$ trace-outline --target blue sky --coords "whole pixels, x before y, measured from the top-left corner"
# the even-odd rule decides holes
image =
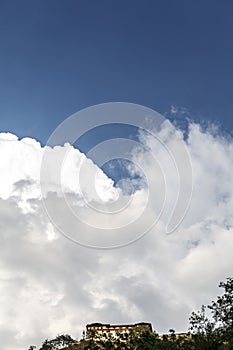
[[[1,0],[0,7],[0,113],[2,131],[11,131],[21,137],[31,136],[45,143],[50,134],[58,124],[70,115],[85,107],[103,102],[118,101],[138,103],[154,109],[163,114],[170,110],[171,105],[186,107],[197,121],[203,119],[219,122],[227,131],[232,130],[233,122],[233,39],[233,23],[232,19],[233,1],[227,0],[223,2],[212,0],[198,1],[176,0],[136,1],[128,0],[108,1],[104,0],[94,1],[61,1]]]

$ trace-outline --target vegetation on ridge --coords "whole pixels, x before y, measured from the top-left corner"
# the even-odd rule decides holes
[[[45,340],[39,350],[112,350],[116,349],[129,350],[233,350],[233,278],[227,278],[226,282],[221,282],[219,286],[224,289],[223,295],[217,297],[217,300],[206,306],[202,305],[201,309],[198,313],[193,312],[190,317],[190,326],[187,334],[176,334],[174,330],[170,330],[168,335],[159,336],[156,332],[151,332],[138,328],[129,332],[129,334],[119,333],[118,337],[112,337],[107,335],[100,337],[94,332],[90,332],[80,340],[74,340],[68,335],[60,335],[51,340]],[[28,350],[35,350],[36,346],[30,346]],[[206,311],[209,310],[210,316],[207,316]]]

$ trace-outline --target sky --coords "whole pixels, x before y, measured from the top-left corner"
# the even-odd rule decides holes
[[[0,282],[0,333],[2,350],[24,350],[32,344],[39,346],[45,338],[50,338],[62,333],[69,333],[75,338],[80,337],[86,324],[91,322],[122,323],[151,322],[156,331],[163,334],[172,328],[180,332],[187,331],[189,314],[212,300],[219,294],[218,283],[231,275],[233,267],[232,251],[233,247],[233,189],[232,185],[233,155],[232,129],[233,125],[233,62],[232,21],[233,1],[170,1],[166,0],[126,1],[59,1],[0,0],[0,7]],[[173,232],[168,232],[169,223],[180,223]],[[100,120],[110,123],[101,126]],[[174,212],[176,221],[170,221]],[[73,137],[80,134],[80,140]]]
[[[187,108],[196,120],[206,119],[219,122],[227,130],[232,129],[232,112],[233,108],[232,95],[233,88],[232,69],[233,52],[232,33],[232,18],[233,4],[231,0],[227,0],[222,4],[217,1],[170,1],[166,0],[146,1],[72,1],[6,1],[2,0],[0,6],[0,40],[1,44],[0,67],[0,112],[2,129],[15,133],[21,137],[31,136],[45,143],[50,134],[59,123],[70,115],[85,107],[104,102],[121,101],[141,104],[154,109],[163,114],[169,112],[172,105]]]

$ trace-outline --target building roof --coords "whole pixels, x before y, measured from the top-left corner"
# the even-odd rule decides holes
[[[86,328],[95,327],[102,327],[109,328],[126,327],[131,327],[129,328],[140,326],[149,326],[149,327],[152,332],[152,327],[151,323],[145,322],[138,322],[140,323],[130,324],[111,324],[95,323],[88,324],[87,323]]]

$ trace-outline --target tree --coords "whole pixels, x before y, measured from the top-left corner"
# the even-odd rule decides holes
[[[53,346],[51,344],[48,340],[47,338],[43,343],[41,348],[38,350],[53,350]]]
[[[127,341],[125,343],[125,349],[130,350],[155,350],[159,348],[157,346],[160,341],[158,334],[154,332],[145,329],[141,327],[137,327],[137,328],[130,331]]]
[[[66,334],[64,335],[59,335],[55,338],[51,340],[45,340],[40,349],[41,350],[57,350],[61,349],[66,348],[70,345],[74,344],[75,342],[75,340],[70,337],[70,336]]]
[[[228,349],[233,349],[233,278],[227,278],[226,282],[220,282],[219,287],[224,289],[223,295],[217,297],[217,301],[212,301],[212,305],[208,306],[212,313],[214,319],[218,326],[221,331],[223,339],[228,342]]]
[[[190,317],[190,332],[194,341],[194,348],[197,350],[215,350],[219,349],[219,348],[222,343],[219,330],[215,321],[209,319],[206,315],[206,306],[202,305],[201,310],[197,312],[198,313],[193,312]]]

